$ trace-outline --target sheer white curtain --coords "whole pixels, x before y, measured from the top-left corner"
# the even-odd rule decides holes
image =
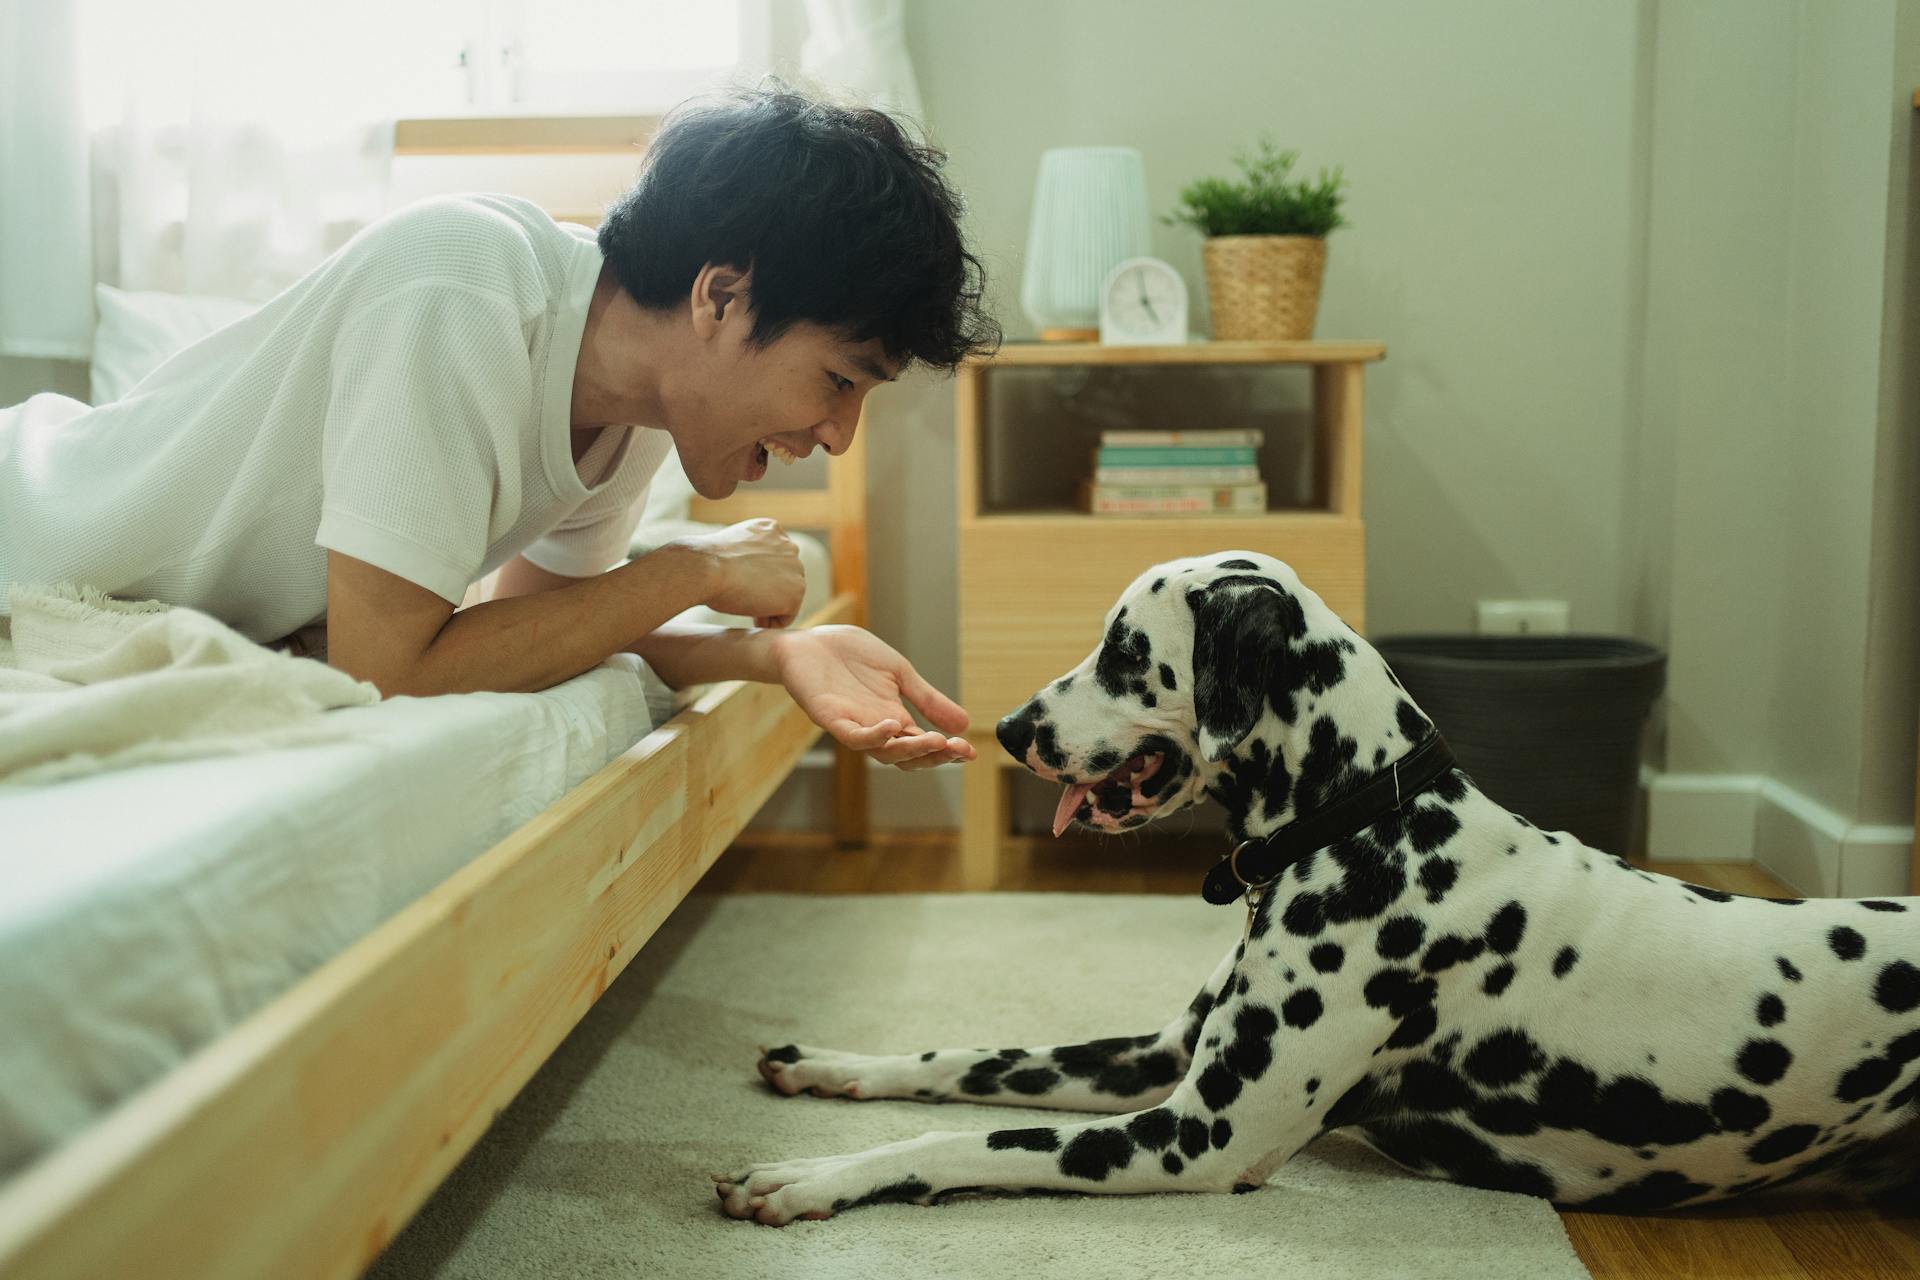
[[[808,34],[801,49],[802,72],[821,83],[850,92],[865,102],[923,121],[921,101],[905,35],[904,0],[805,0]]]
[[[260,302],[281,290],[383,211],[392,151],[392,103],[419,78],[416,50],[381,38],[434,5],[354,0],[302,5],[269,0],[0,0],[0,341],[0,353],[85,356],[91,342],[94,280],[128,289],[214,294]]]
[[[0,356],[85,359],[90,349],[93,323],[91,231],[85,123],[78,89],[79,27],[74,6],[59,0],[0,0]]]

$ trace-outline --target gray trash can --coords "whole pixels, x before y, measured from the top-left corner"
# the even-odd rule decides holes
[[[1634,831],[1643,728],[1651,707],[1664,688],[1666,657],[1658,648],[1633,639],[1582,635],[1407,635],[1373,642],[1401,682],[1446,738],[1460,765],[1490,798],[1546,830],[1567,830],[1596,849],[1627,856]]]

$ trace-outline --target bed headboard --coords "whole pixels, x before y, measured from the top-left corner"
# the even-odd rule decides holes
[[[470,117],[398,120],[395,127],[395,157],[626,156],[637,160],[661,120],[657,115],[622,116]],[[731,523],[758,516],[774,517],[787,527],[825,534],[830,547],[835,595],[851,594],[850,621],[863,626],[867,620],[865,416],[852,447],[828,466],[826,487],[820,490],[746,490],[720,501],[695,498],[690,509],[693,519],[715,523]],[[555,219],[596,227],[605,209],[564,205],[547,209]],[[536,191],[526,191],[528,198],[543,199]]]

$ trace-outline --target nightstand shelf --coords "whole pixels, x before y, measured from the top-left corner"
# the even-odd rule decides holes
[[[1367,342],[1239,342],[1136,348],[1078,344],[1010,344],[992,359],[964,365],[956,381],[960,606],[960,698],[975,720],[969,734],[980,760],[966,769],[962,837],[964,886],[973,891],[995,886],[1007,832],[1012,762],[993,737],[997,721],[1094,649],[1105,612],[1128,583],[1156,562],[1232,549],[1256,550],[1284,559],[1343,617],[1364,628],[1364,526],[1360,512],[1363,372],[1366,364],[1384,358],[1384,344]],[[1115,367],[1163,367],[1168,378],[1190,377],[1202,366],[1234,367],[1244,377],[1251,366],[1300,367],[1311,376],[1312,401],[1294,496],[1307,504],[1291,507],[1278,492],[1266,513],[1172,517],[1095,516],[1062,508],[1050,497],[1028,508],[997,493],[988,462],[993,383],[1014,371],[1083,369],[1111,377]],[[1097,427],[1083,422],[1065,428],[1065,441],[1027,429],[1018,467],[1001,467],[1002,474],[1065,469],[1097,435]],[[1138,385],[1102,388],[1096,421],[1107,426]],[[1166,410],[1148,407],[1131,427],[1216,425],[1213,421],[1166,421]],[[1020,405],[1036,403],[1031,387],[998,422],[1003,437],[1011,420],[1031,428]],[[1233,426],[1262,422],[1259,396],[1245,395]],[[1024,465],[1051,450],[1055,460]]]

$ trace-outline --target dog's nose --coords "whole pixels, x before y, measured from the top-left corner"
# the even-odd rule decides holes
[[[1030,703],[999,721],[996,728],[996,736],[1003,748],[1016,760],[1025,761],[1034,734],[1034,726]]]

